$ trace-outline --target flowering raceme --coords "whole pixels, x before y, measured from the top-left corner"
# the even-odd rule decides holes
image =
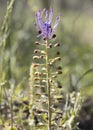
[[[53,12],[53,10],[51,7],[49,13],[48,12],[46,9],[43,9],[42,13],[39,9],[37,12],[35,16],[36,23],[35,24],[38,31],[38,36],[36,37],[38,37],[42,36],[44,40],[45,39],[50,39],[56,36],[54,33],[55,32],[55,28],[57,27],[60,20],[60,16],[57,17],[55,23],[56,24],[52,27]],[[43,16],[45,12],[45,18]],[[42,19],[44,18],[44,20]]]

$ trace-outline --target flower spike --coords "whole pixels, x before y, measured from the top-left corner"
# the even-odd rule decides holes
[[[35,17],[35,21],[36,23],[35,24],[38,31],[38,36],[36,37],[38,37],[42,36],[43,39],[51,39],[53,35],[54,31],[55,33],[55,28],[57,27],[60,20],[60,16],[57,17],[56,20],[54,27],[52,27],[53,12],[53,10],[51,7],[49,13],[44,7],[43,11],[38,10]],[[43,20],[43,16],[45,12],[45,20]]]

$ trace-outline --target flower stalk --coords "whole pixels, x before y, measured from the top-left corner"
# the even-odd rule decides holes
[[[49,77],[50,79],[49,74],[50,76],[49,67],[49,60],[48,47],[48,41],[47,38],[45,42],[46,44],[46,65],[47,77],[46,78],[47,82],[47,86],[48,98],[48,130],[51,130],[51,101],[50,88],[51,90],[50,86]]]
[[[54,125],[56,125],[55,116],[57,116],[54,112],[53,110],[55,110],[54,106],[55,106],[54,94],[56,94],[55,88],[54,87],[56,84],[56,80],[53,79],[53,77],[57,78],[57,75],[61,74],[61,70],[59,69],[56,73],[56,70],[54,70],[54,74],[51,73],[51,72],[53,68],[51,67],[55,66],[56,68],[56,62],[60,61],[62,59],[59,57],[55,57],[51,59],[51,56],[49,56],[49,49],[52,49],[53,45],[54,44],[49,43],[49,40],[51,40],[56,37],[55,30],[58,25],[58,24],[60,20],[60,16],[57,17],[55,22],[54,26],[52,25],[53,13],[53,9],[50,9],[49,12],[45,9],[42,11],[38,10],[35,16],[35,25],[37,29],[38,33],[38,36],[36,37],[42,37],[43,43],[36,42],[36,45],[44,46],[44,49],[35,49],[34,52],[33,60],[35,61],[35,64],[39,64],[35,66],[36,68],[34,74],[33,72],[34,78],[34,84],[31,86],[34,86],[34,92],[36,93],[32,93],[32,95],[34,94],[35,95],[34,106],[34,118],[36,119],[35,123],[36,121],[35,125],[39,127],[47,126],[48,128],[48,130],[52,130],[54,127],[58,127]],[[43,15],[45,12],[45,16],[46,15],[44,19],[43,20]],[[60,52],[57,52],[58,56],[59,56]],[[61,45],[57,45],[53,47],[60,46]],[[54,101],[53,103],[51,102]],[[57,100],[56,101],[57,103]],[[33,103],[32,104],[33,106]]]

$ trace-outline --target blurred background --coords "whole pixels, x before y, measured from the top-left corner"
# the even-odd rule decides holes
[[[76,91],[81,90],[82,94],[86,96],[87,95],[93,95],[93,91],[92,93],[93,87],[93,0],[40,0],[15,0],[15,2],[13,8],[11,19],[9,26],[9,36],[7,41],[7,45],[5,53],[5,59],[6,61],[5,70],[8,74],[7,78],[12,78],[17,86],[20,82],[22,86],[22,88],[28,88],[29,72],[30,66],[33,61],[32,59],[33,53],[33,51],[36,47],[34,43],[39,39],[36,38],[37,32],[37,31],[34,25],[35,21],[34,15],[37,10],[40,9],[42,10],[44,8],[48,9],[52,7],[54,11],[54,21],[56,16],[60,13],[61,15],[61,21],[57,29],[57,37],[54,42],[59,42],[61,45],[60,49],[63,60],[62,61],[63,74],[61,78],[62,86],[67,90],[65,91],[70,91],[70,92],[74,90]],[[4,17],[9,0],[0,0],[0,27],[1,27],[3,23]],[[55,54],[55,49],[53,53],[52,51],[52,55]],[[9,76],[9,72],[11,72],[10,77]],[[7,66],[9,65],[10,67]]]
[[[12,13],[10,18],[7,41],[6,44],[3,55],[4,59],[4,63],[3,65],[2,56],[2,52],[3,52],[1,43],[2,39],[1,34],[0,37],[0,97],[1,95],[0,101],[2,101],[3,100],[1,92],[1,86],[8,88],[10,86],[4,82],[6,81],[13,82],[11,83],[15,88],[15,95],[19,95],[17,94],[22,93],[18,96],[20,97],[16,96],[16,100],[20,101],[21,94],[25,94],[25,92],[28,97],[29,88],[29,74],[31,63],[33,62],[32,58],[34,49],[38,47],[34,44],[35,42],[40,40],[36,38],[37,32],[37,31],[34,25],[35,23],[35,13],[38,9],[42,10],[44,8],[48,9],[52,7],[54,11],[54,16],[53,20],[54,22],[56,17],[60,12],[61,16],[61,20],[58,27],[56,31],[57,37],[53,42],[53,44],[57,42],[61,44],[60,50],[62,58],[63,59],[61,65],[63,70],[63,74],[60,78],[59,80],[62,84],[63,87],[66,92],[79,91],[81,91],[82,94],[85,98],[86,99],[82,106],[81,112],[79,117],[80,127],[83,130],[93,130],[93,125],[92,127],[93,121],[93,67],[93,0],[15,0],[13,7]],[[6,14],[7,6],[10,1],[11,0],[0,0],[0,29],[1,29],[4,22],[5,14]],[[49,53],[54,57],[57,50],[54,49],[54,50]],[[9,88],[7,92],[8,94],[4,96],[6,97],[11,96],[14,93],[10,94]],[[2,84],[2,76],[4,81]],[[4,65],[3,67],[1,66]]]

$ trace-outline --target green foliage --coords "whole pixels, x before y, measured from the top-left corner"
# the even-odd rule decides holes
[[[8,128],[8,130],[19,130],[15,127],[11,128],[12,127]]]

